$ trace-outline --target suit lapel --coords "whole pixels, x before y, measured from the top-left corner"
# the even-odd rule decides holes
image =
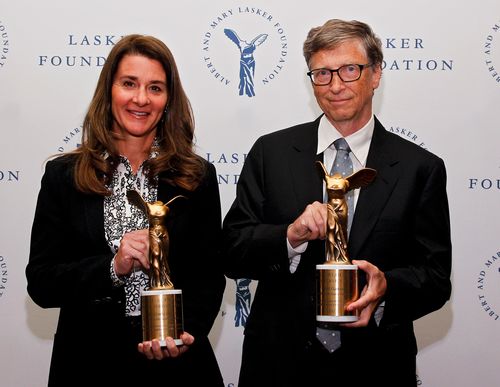
[[[377,173],[375,180],[368,186],[361,189],[356,208],[349,239],[349,251],[351,259],[365,259],[357,256],[364,244],[368,239],[399,178],[398,167],[399,161],[391,151],[390,147],[387,143],[387,133],[379,121],[375,118],[375,126],[367,161],[367,167],[375,169]]]
[[[306,206],[314,201],[322,201],[322,181],[315,166],[315,161],[318,160],[322,161],[322,154],[316,156],[317,146],[317,134],[320,117],[314,121],[305,125],[300,131],[297,131],[292,143],[289,160],[289,172],[291,177],[292,185],[297,202],[297,209],[300,214],[304,210]]]

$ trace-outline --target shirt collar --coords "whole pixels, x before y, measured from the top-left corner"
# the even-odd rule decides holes
[[[375,125],[374,117],[373,114],[366,125],[354,133],[346,137],[345,138],[352,152],[362,165],[366,165],[366,161]],[[330,122],[326,117],[326,115],[323,115],[320,120],[318,131],[318,139],[317,154],[324,152],[336,139],[343,137],[339,132]]]

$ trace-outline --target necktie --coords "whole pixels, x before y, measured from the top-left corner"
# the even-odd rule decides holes
[[[352,161],[349,155],[350,150],[349,146],[344,138],[336,139],[333,144],[337,151],[336,156],[331,168],[330,175],[337,173],[342,175],[343,178],[350,175],[353,173],[353,166]],[[331,354],[341,346],[341,336],[340,331],[331,329],[326,325],[317,328],[316,334],[317,338]],[[349,191],[345,196],[348,207],[348,230],[349,232],[352,220],[353,198],[353,191]]]
[[[336,173],[341,174],[345,178],[353,173],[353,165],[352,160],[349,155],[350,151],[349,146],[344,138],[339,138],[333,142],[337,152],[334,162],[333,162],[330,174],[332,175]],[[346,201],[348,206],[348,234],[351,227],[353,215],[354,195],[353,191],[349,191],[345,196]]]

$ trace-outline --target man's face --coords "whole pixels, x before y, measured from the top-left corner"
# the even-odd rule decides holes
[[[363,68],[360,79],[352,82],[343,82],[335,72],[330,84],[323,86],[313,85],[315,97],[320,107],[330,122],[345,136],[353,133],[363,127],[371,117],[373,92],[379,85],[381,77],[381,71],[380,66],[372,66]],[[310,65],[311,70],[320,68],[335,69],[348,64],[355,64],[364,65],[369,64],[367,56],[360,41],[353,39],[345,42],[333,49],[319,51],[311,56]]]

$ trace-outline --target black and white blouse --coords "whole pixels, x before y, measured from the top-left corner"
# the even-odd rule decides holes
[[[117,252],[123,235],[128,232],[148,228],[148,221],[147,214],[137,207],[129,203],[126,196],[128,190],[136,189],[146,202],[153,202],[157,200],[157,179],[154,184],[150,183],[143,163],[138,169],[137,174],[133,173],[130,163],[126,157],[120,156],[119,163],[107,188],[111,191],[112,195],[104,197],[104,226],[106,239],[113,253]],[[128,276],[119,278],[114,271],[114,259],[112,260],[110,271],[114,286],[124,286],[126,295],[125,315],[130,316],[136,316],[141,314],[141,290],[147,289],[149,279],[147,274],[138,268]],[[156,157],[155,151],[149,157]]]

